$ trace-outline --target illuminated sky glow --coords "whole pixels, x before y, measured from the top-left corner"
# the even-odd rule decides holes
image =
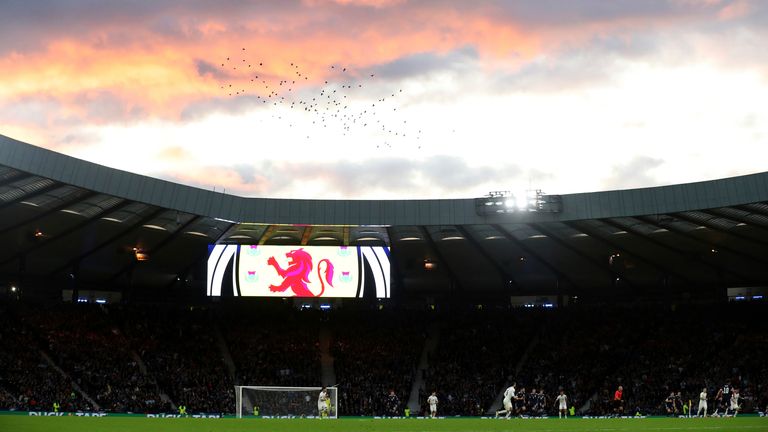
[[[135,3],[118,0],[27,1],[6,0],[0,22],[0,134],[108,166],[238,195],[295,198],[437,198],[480,196],[492,190],[542,189],[551,194],[691,182],[768,170],[768,3],[758,0],[647,0],[413,1],[403,0],[205,1],[160,0]],[[345,110],[337,117],[289,107],[322,96],[346,94]],[[261,102],[276,87],[285,100],[277,105]],[[342,113],[364,113],[346,130]],[[229,97],[229,85],[248,90]],[[249,81],[258,73],[265,81],[261,87]],[[253,68],[231,69],[237,59]],[[291,80],[291,93],[276,83]]]

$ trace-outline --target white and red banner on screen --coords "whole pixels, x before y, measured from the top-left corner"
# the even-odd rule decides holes
[[[367,290],[374,290],[377,298],[390,298],[390,271],[389,248],[377,246],[304,246],[240,245],[211,245],[209,249],[207,281],[207,292],[209,296],[301,297],[363,297]]]

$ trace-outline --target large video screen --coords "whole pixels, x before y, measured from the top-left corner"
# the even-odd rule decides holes
[[[339,297],[358,298],[367,297],[390,298],[390,251],[388,247],[376,246],[284,246],[262,245],[210,245],[207,266],[207,295],[213,296],[286,297]]]

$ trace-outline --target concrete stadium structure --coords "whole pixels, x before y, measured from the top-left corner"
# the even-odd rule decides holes
[[[414,200],[309,200],[241,197],[195,188],[102,166],[53,152],[0,135],[0,286],[23,285],[27,293],[50,294],[63,286],[142,293],[185,292],[201,294],[208,244],[221,243],[312,245],[387,245],[392,247],[394,291],[397,296],[451,296],[477,298],[517,295],[618,296],[722,296],[728,287],[768,286],[768,173],[686,184],[638,189],[562,195],[559,212],[485,213],[478,211],[478,199]],[[150,257],[147,261],[137,261],[135,248]],[[425,268],[425,261],[435,264],[432,269]]]

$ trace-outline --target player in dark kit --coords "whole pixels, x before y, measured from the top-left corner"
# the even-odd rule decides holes
[[[726,412],[730,404],[731,394],[731,384],[729,379],[718,391],[718,392],[715,398],[716,403],[716,407],[715,411],[713,415],[718,415],[718,411],[721,407]]]
[[[669,396],[664,400],[664,404],[666,412],[669,415],[674,415],[676,410],[675,409],[675,396],[674,392],[671,392]]]
[[[526,405],[527,411],[529,415],[533,416],[535,415],[535,411],[537,398],[536,388],[534,386],[527,397],[526,401]]]
[[[531,396],[534,400],[533,409],[533,415],[540,416],[546,415],[547,404],[547,400],[544,394],[544,389],[540,388],[538,393],[531,391]]]
[[[399,409],[399,399],[394,390],[390,390],[390,392],[386,400],[386,405],[387,415],[394,417],[399,416],[398,407]]]
[[[526,391],[524,387],[521,387],[520,391],[517,394],[515,401],[515,410],[517,415],[521,416],[527,413],[527,409],[526,405],[527,397]]]

